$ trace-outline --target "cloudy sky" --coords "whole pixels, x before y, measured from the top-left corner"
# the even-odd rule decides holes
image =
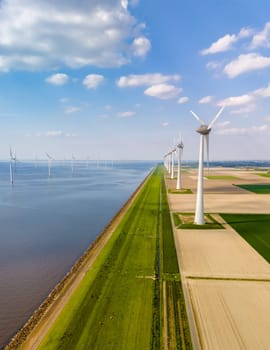
[[[161,159],[181,133],[185,144],[184,159],[197,160],[198,154],[199,136],[195,131],[199,124],[190,112],[192,108],[206,123],[210,122],[221,106],[226,105],[225,110],[214,126],[210,138],[210,156],[212,160],[270,159],[270,4],[268,0],[207,0],[203,1],[193,0],[90,0],[0,0],[0,160],[8,157],[10,143],[18,158],[45,158],[45,152],[51,153],[56,159],[71,158],[72,152],[77,158],[130,159]]]

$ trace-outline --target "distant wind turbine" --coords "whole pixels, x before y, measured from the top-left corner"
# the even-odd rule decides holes
[[[48,159],[48,177],[51,177],[51,171],[52,161],[55,159],[47,153],[45,152],[46,155]]]
[[[75,167],[74,163],[76,159],[74,155],[72,153],[72,175],[74,172],[74,165]]]
[[[13,186],[14,180],[14,168],[13,164],[16,164],[16,157],[15,153],[14,156],[11,148],[11,146],[9,146],[10,150],[10,182]]]
[[[174,153],[176,152],[176,148],[173,148],[171,151],[171,179],[174,179]]]
[[[209,125],[206,125],[204,121],[196,114],[192,111],[190,111],[193,115],[201,124],[200,128],[196,130],[200,135],[200,142],[199,161],[198,178],[197,189],[196,206],[195,219],[194,223],[201,225],[205,223],[204,218],[204,199],[203,178],[204,174],[203,173],[204,165],[203,167],[204,157],[204,140],[206,141],[207,155],[207,160],[209,165],[209,134],[213,125],[221,114],[224,108],[223,106],[212,120]]]
[[[182,136],[180,136],[180,140],[178,144],[177,143],[178,153],[178,167],[177,182],[176,189],[180,189],[182,188],[181,177],[181,164],[183,152],[184,145],[182,140]]]

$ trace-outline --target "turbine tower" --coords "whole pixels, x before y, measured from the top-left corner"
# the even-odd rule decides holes
[[[177,145],[178,151],[178,171],[177,182],[176,189],[180,189],[182,188],[181,177],[181,163],[183,151],[184,146],[181,135],[180,137],[180,141]]]
[[[174,179],[174,154],[176,150],[174,147],[171,152],[171,179]]]
[[[54,158],[49,155],[49,154],[45,152],[46,155],[48,159],[48,177],[51,177],[51,170],[52,160],[54,160]]]
[[[72,175],[74,172],[74,162],[76,159],[74,155],[72,153]]]
[[[16,160],[16,156],[14,153],[14,156],[11,148],[11,145],[10,147],[10,182],[13,186],[14,180],[14,172],[13,161],[15,164]]]
[[[199,116],[192,111],[190,111],[192,114],[201,124],[200,128],[196,130],[200,135],[200,142],[199,161],[198,178],[197,187],[196,208],[194,224],[202,225],[205,223],[204,218],[204,196],[203,179],[204,173],[203,175],[204,164],[203,166],[204,158],[204,141],[206,141],[207,155],[207,160],[209,164],[209,134],[213,125],[221,114],[224,108],[224,105],[216,115],[211,122],[207,126],[205,123]]]

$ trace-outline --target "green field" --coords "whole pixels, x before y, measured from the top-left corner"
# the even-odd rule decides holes
[[[134,202],[107,244],[89,271],[40,345],[38,350],[73,349],[121,349],[125,350],[140,349],[163,349],[164,340],[163,327],[165,323],[172,325],[168,337],[167,349],[191,349],[191,343],[183,295],[178,268],[178,264],[175,250],[162,170],[160,166],[154,172],[142,189]],[[164,285],[172,291],[167,293],[167,299],[163,301]],[[163,318],[164,301],[168,310],[168,319]]]
[[[238,185],[234,185],[236,186],[247,190],[254,193],[261,194],[270,194],[270,184],[242,184]]]
[[[255,174],[263,177],[270,178],[270,173],[257,173]]]
[[[220,214],[220,216],[236,230],[243,238],[265,258],[270,263],[270,214]]]
[[[192,194],[192,193],[191,189],[178,189],[180,190],[174,189],[168,189],[168,193],[173,194]]]
[[[210,175],[208,176],[204,176],[208,179],[213,180],[235,180],[239,179],[238,177],[226,175],[219,175],[213,176],[215,175],[211,176]]]

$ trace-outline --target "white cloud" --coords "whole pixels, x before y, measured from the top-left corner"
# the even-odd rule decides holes
[[[206,64],[206,68],[210,70],[215,70],[221,67],[223,65],[219,62],[213,61],[211,61]]]
[[[143,57],[149,52],[151,48],[151,44],[149,40],[146,37],[142,36],[141,37],[135,38],[132,44],[132,49],[134,56],[138,56]]]
[[[200,104],[208,104],[213,102],[213,96],[206,96],[202,98],[198,101],[199,103]]]
[[[128,7],[128,0],[121,0],[121,4],[124,9],[127,9]]]
[[[177,102],[179,104],[183,104],[188,102],[189,100],[189,98],[185,96],[181,97],[180,97]]]
[[[119,116],[117,117],[124,118],[128,118],[134,116],[136,113],[132,111],[127,111],[123,112],[119,112],[117,115]]]
[[[155,97],[161,99],[170,99],[175,98],[181,93],[182,89],[180,88],[175,87],[174,85],[164,84],[158,84],[150,87],[144,91],[144,94],[150,96]]]
[[[256,107],[255,104],[256,101],[261,98],[269,98],[270,96],[270,82],[266,87],[254,90],[255,91],[250,91],[249,93],[238,96],[229,97],[222,100],[217,103],[218,106],[222,106],[235,107],[244,105],[248,105],[239,110],[238,109],[239,113],[238,113],[236,109],[235,111],[230,113],[239,114],[241,113],[245,110],[246,114],[248,112],[254,111]]]
[[[179,81],[181,78],[181,76],[176,74],[174,75],[165,75],[158,73],[151,73],[153,74],[149,74],[135,75],[134,74],[126,76],[121,76],[117,82],[116,83],[118,87],[128,87],[147,86],[159,84],[160,84],[172,81]]]
[[[258,89],[254,91],[254,94],[260,97],[270,97],[270,83],[267,87]]]
[[[234,35],[231,35],[227,34],[213,43],[212,44],[209,48],[202,50],[201,53],[203,55],[213,54],[221,52],[228,51],[237,40],[237,36],[233,34]]]
[[[239,115],[243,114],[247,114],[255,111],[256,109],[256,105],[254,104],[250,104],[250,105],[234,110],[233,110],[229,113],[234,114],[238,114],[236,115],[241,114]]]
[[[56,130],[58,131],[49,131],[45,133],[45,136],[48,137],[60,137],[64,135],[64,132],[60,130]]]
[[[68,106],[67,108],[66,106],[65,113],[67,114],[71,114],[76,113],[82,110],[81,109],[80,107],[72,106]]]
[[[86,76],[83,81],[83,85],[87,87],[85,88],[91,89],[95,89],[104,81],[104,77],[102,75],[94,74],[90,74]]]
[[[169,124],[169,122],[162,122],[161,125],[163,127],[167,127]]]
[[[55,85],[63,85],[67,83],[69,79],[68,75],[61,73],[57,73],[48,77],[45,81],[48,83]]]
[[[38,133],[35,135],[38,137],[77,137],[77,134],[73,133],[67,133],[61,130],[52,130],[50,131]]]
[[[268,130],[269,132],[270,128],[268,125],[265,124],[260,126],[255,126],[243,128],[226,128],[218,130],[217,131],[218,134],[223,135],[250,135],[267,132]]]
[[[226,121],[222,122],[216,123],[215,128],[218,129],[223,129],[229,126],[231,123],[230,121]]]
[[[253,30],[249,28],[242,28],[238,34],[231,34],[233,35],[227,34],[216,41],[217,42],[212,43],[210,47],[201,51],[201,55],[215,54],[220,52],[224,52],[229,50],[232,49],[234,43],[243,38],[250,37],[253,32]]]
[[[267,22],[265,25],[263,30],[254,35],[253,40],[252,38],[251,46],[252,48],[263,47],[270,47],[270,22]]]
[[[76,0],[57,1],[53,0],[10,0],[1,2],[0,11],[0,71],[19,70],[32,70],[54,68],[62,65],[74,68],[86,66],[113,67],[118,67],[130,61],[132,52],[136,55],[145,55],[151,46],[150,40],[145,37],[143,32],[145,25],[140,23],[129,12],[127,6],[128,0],[94,0],[90,1]]]
[[[244,54],[240,55],[237,59],[231,62],[225,66],[224,71],[227,74],[229,78],[233,78],[241,74],[256,70],[259,70],[268,67],[270,67],[270,57],[267,57],[259,55],[255,53],[250,53],[248,54]]]
[[[250,103],[254,101],[254,96],[251,94],[246,94],[238,96],[230,97],[229,97],[218,102],[218,106],[229,106],[227,107],[241,106],[241,105]]]

